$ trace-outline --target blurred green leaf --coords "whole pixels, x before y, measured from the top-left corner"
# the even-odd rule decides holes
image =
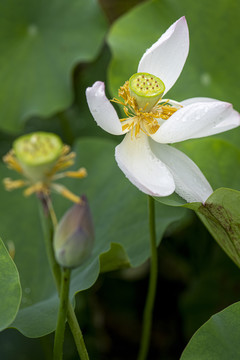
[[[239,341],[240,323],[239,319],[240,315],[240,303],[239,301],[213,316],[195,333],[181,356],[181,360],[201,360],[205,359],[214,360],[223,360],[236,359],[240,358],[240,345]]]
[[[203,325],[212,315],[222,310],[233,303],[239,300],[239,269],[235,264],[218,245],[205,230],[200,233],[204,225],[199,222],[191,232],[186,229],[189,236],[189,243],[191,247],[190,253],[187,258],[191,273],[188,283],[181,295],[179,305],[183,321],[184,337],[189,340],[199,327]],[[193,232],[197,235],[193,237]]]
[[[210,183],[214,190],[221,187],[225,187],[240,190],[240,149],[233,145],[221,139],[211,138],[203,138],[201,139],[191,140],[174,145],[180,150],[190,157],[199,167]]]
[[[39,131],[55,132],[67,143],[72,145],[73,141],[79,137],[90,136],[102,136],[110,139],[111,135],[97,126],[89,110],[86,100],[86,88],[92,85],[96,80],[105,81],[106,79],[106,71],[111,56],[109,48],[105,45],[95,60],[88,63],[80,64],[77,66],[74,72],[74,102],[70,107],[48,118],[38,117],[32,117],[26,122],[24,130],[25,133]],[[112,138],[117,139],[112,134]],[[1,138],[1,132],[0,134],[0,140]]]
[[[107,15],[110,22],[112,22],[117,18],[125,13],[130,9],[135,6],[139,3],[144,1],[146,0],[130,0],[126,1],[118,0],[111,1],[113,0],[99,0],[100,3]]]
[[[86,62],[94,59],[100,49],[106,29],[106,23],[98,4],[97,0],[71,0],[67,1],[57,0],[50,2],[46,0],[39,1],[23,0],[2,0],[0,4],[0,97],[0,127],[5,130],[13,132],[19,131],[23,126],[23,122],[29,117],[35,115],[48,116],[69,106],[73,100],[73,95],[71,79],[71,74],[74,66],[80,61]]]
[[[240,73],[239,60],[240,56],[239,39],[240,3],[234,0],[220,0],[192,2],[191,0],[184,0],[180,3],[176,0],[170,1],[152,0],[138,6],[115,22],[112,27],[108,39],[109,44],[113,54],[113,58],[109,68],[109,82],[112,95],[116,96],[117,90],[137,69],[138,62],[143,54],[167,29],[172,23],[185,14],[189,26],[190,36],[190,53],[180,78],[170,91],[167,96],[180,101],[184,99],[199,96],[206,96],[232,102],[239,111],[239,83]]]
[[[193,210],[194,210],[212,235],[218,243],[239,268],[240,266],[240,192],[230,189],[221,188],[217,190],[209,197],[204,205],[200,203],[193,203],[187,204],[184,206]]]
[[[187,203],[186,202],[186,201],[177,194],[174,191],[174,193],[166,197],[155,197],[155,200],[163,204],[165,204],[171,206],[181,206]]]
[[[86,194],[92,211],[96,234],[95,245],[91,257],[80,267],[74,270],[71,285],[71,297],[77,292],[89,288],[96,280],[99,274],[101,264],[103,271],[117,269],[125,266],[129,263],[133,267],[140,266],[150,255],[148,228],[147,197],[136,189],[125,177],[119,169],[114,159],[114,142],[103,139],[81,139],[76,146],[77,158],[75,167],[86,166],[88,173],[88,177],[84,179],[65,179],[65,185],[77,194]],[[38,337],[54,330],[56,321],[58,298],[47,261],[37,210],[37,202],[36,197],[24,198],[21,190],[8,193],[0,188],[1,201],[0,206],[1,218],[0,231],[6,239],[13,239],[16,249],[16,261],[22,281],[23,293],[21,308],[17,317],[12,325],[18,329],[25,335],[31,337]],[[169,225],[174,222],[178,221],[185,215],[186,209],[169,207],[156,203],[156,211],[158,243]],[[53,199],[58,218],[72,205],[67,200],[57,196]],[[13,172],[1,166],[1,176],[11,176]]]
[[[118,268],[130,267],[130,263],[125,251],[123,247],[119,244],[115,243],[111,243],[111,245],[110,249],[106,252],[101,254],[100,257],[100,268],[101,272],[106,272],[114,270]]]
[[[31,360],[34,355],[34,360],[48,360],[52,359],[52,344],[49,340],[45,338],[35,339],[28,339],[20,333],[14,329],[7,329],[1,333],[0,338],[0,355],[1,359],[8,360],[14,360],[17,353],[17,360]],[[49,341],[49,345],[43,345],[43,343]]]
[[[8,251],[0,238],[0,331],[8,327],[12,322],[16,316],[18,311],[21,299],[21,288],[19,276],[18,271]]]

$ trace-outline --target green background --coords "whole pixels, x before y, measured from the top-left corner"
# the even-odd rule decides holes
[[[0,152],[3,156],[11,147],[12,142],[19,135],[38,130],[51,131],[60,135],[64,142],[73,146],[77,154],[76,167],[85,166],[89,176],[83,180],[66,180],[65,184],[77,194],[84,194],[88,197],[94,221],[96,238],[92,255],[80,268],[74,271],[71,286],[71,297],[75,295],[76,311],[85,334],[86,342],[93,359],[129,360],[136,357],[140,334],[142,310],[147,289],[149,248],[148,239],[147,198],[125,179],[114,160],[114,147],[121,141],[121,137],[113,137],[97,127],[86,105],[85,89],[98,80],[105,81],[109,97],[117,96],[117,90],[136,70],[141,56],[174,21],[185,14],[190,34],[190,52],[182,73],[167,96],[178,101],[197,96],[211,97],[230,102],[239,112],[240,6],[238,0],[200,1],[154,0],[150,1],[90,0],[53,1],[3,0],[0,5]],[[240,299],[238,256],[231,247],[233,239],[229,234],[234,226],[234,234],[238,234],[239,223],[240,155],[239,128],[208,138],[187,141],[176,146],[195,161],[216,191],[208,203],[223,207],[228,216],[230,227],[223,228],[223,214],[210,223],[199,205],[189,205],[197,214],[187,208],[168,206],[170,199],[160,199],[156,202],[159,251],[159,281],[155,307],[150,359],[178,360],[192,335],[214,314]],[[1,255],[8,264],[5,268],[14,279],[9,293],[2,290],[1,302],[10,306],[5,313],[1,306],[0,325],[4,328],[10,325],[17,328],[4,330],[0,335],[0,357],[7,360],[20,359],[43,359],[51,359],[52,333],[55,327],[58,298],[46,259],[36,197],[24,198],[21,190],[9,193],[1,186],[0,221],[0,234],[6,245],[11,241],[15,246],[15,261],[20,277],[20,282],[16,268],[3,246]],[[238,332],[239,305],[235,304],[204,325],[192,339],[182,356],[183,360],[196,359],[201,347],[204,358],[226,360],[239,355],[239,345],[233,334]],[[70,334],[67,332],[64,354],[66,359],[77,358]],[[71,203],[54,195],[53,199],[59,219]],[[233,340],[232,354],[213,323]],[[1,181],[5,176],[18,177],[0,163]],[[214,353],[215,340],[222,350]],[[227,238],[228,257],[223,250]],[[20,283],[22,291],[20,309],[16,317],[21,295]],[[221,239],[220,246],[213,239]],[[4,276],[3,287],[8,278]],[[179,205],[178,198],[173,205]]]

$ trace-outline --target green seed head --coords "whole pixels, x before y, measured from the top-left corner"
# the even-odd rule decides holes
[[[139,108],[141,108],[145,111],[150,111],[155,104],[161,97],[165,90],[165,86],[163,82],[157,77],[151,74],[145,73],[135,73],[129,80],[129,84],[131,96],[135,97]]]
[[[25,175],[34,181],[42,181],[44,178],[47,172],[49,172],[61,153],[63,146],[61,139],[56,135],[51,133],[41,132],[36,132],[30,134],[24,135],[15,140],[13,147],[16,157],[20,163],[23,169]]]

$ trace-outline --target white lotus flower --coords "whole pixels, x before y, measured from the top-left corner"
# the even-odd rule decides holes
[[[173,193],[174,191],[189,202],[205,202],[212,192],[212,188],[196,164],[183,153],[167,144],[183,141],[189,139],[207,136],[225,131],[240,125],[240,114],[233,109],[231,104],[208,98],[192,98],[179,103],[172,100],[166,100],[160,99],[174,84],[180,75],[188,54],[189,46],[189,40],[188,27],[184,16],[171,26],[145,53],[141,59],[136,74],[120,88],[119,93],[124,101],[113,99],[124,106],[126,118],[120,120],[111,102],[106,98],[104,82],[97,82],[86,90],[87,101],[91,112],[98,125],[106,131],[115,135],[126,134],[122,142],[115,148],[115,155],[118,165],[129,180],[143,192],[152,196],[167,196]]]

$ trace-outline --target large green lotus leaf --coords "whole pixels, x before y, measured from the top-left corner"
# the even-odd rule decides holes
[[[190,36],[190,49],[189,56],[182,73],[179,79],[167,96],[179,100],[199,96],[213,97],[233,103],[238,110],[240,109],[239,100],[239,83],[240,73],[239,60],[240,56],[239,37],[240,3],[234,0],[214,0],[210,2],[206,0],[198,1],[184,0],[180,2],[176,0],[169,1],[153,0],[140,5],[115,22],[110,32],[108,40],[113,54],[113,58],[109,68],[109,82],[112,95],[116,96],[117,90],[132,74],[136,72],[138,63],[145,50],[151,46],[172,23],[185,14],[189,26]]]
[[[85,166],[88,172],[88,177],[84,179],[68,179],[64,182],[71,190],[78,194],[85,194],[88,198],[93,215],[96,237],[92,255],[81,267],[73,271],[71,286],[71,297],[78,291],[89,288],[97,279],[101,264],[102,272],[130,266],[135,267],[143,263],[149,256],[150,251],[149,246],[147,203],[147,196],[138,191],[125,177],[118,167],[114,159],[114,142],[102,139],[83,139],[78,142],[76,148],[77,156],[76,167]],[[9,193],[0,188],[1,197],[0,208],[1,218],[0,231],[6,240],[10,239],[15,243],[16,251],[15,260],[19,270],[23,289],[23,297],[20,310],[16,319],[12,325],[18,329],[25,335],[31,337],[38,337],[54,330],[56,322],[58,299],[55,287],[47,261],[38,213],[37,199],[33,196],[29,198],[23,198],[21,189]],[[165,230],[170,224],[179,220],[185,215],[186,209],[169,207],[156,203],[157,231],[159,243]],[[58,218],[73,204],[59,196],[53,198]],[[1,177],[13,175],[13,172],[1,165]]]
[[[18,311],[21,299],[21,288],[19,276],[18,271],[9,253],[1,239],[0,240],[0,331],[8,327],[13,321]]]
[[[81,0],[55,0],[51,1],[43,0],[39,1],[33,0],[2,0],[0,4],[0,117],[0,127],[6,131],[17,132],[23,125],[24,120],[33,115],[46,116],[63,109],[70,105],[73,99],[73,95],[71,79],[71,74],[74,66],[81,61],[90,61],[95,57],[101,47],[106,28],[106,23],[98,4],[96,0],[85,1]]]
[[[186,204],[185,206],[195,211],[204,224],[215,239],[232,260],[240,267],[240,192],[235,190],[223,188],[219,188],[208,198],[204,205],[200,203],[194,203]]]
[[[220,138],[234,145],[239,148],[240,148],[240,144],[239,140],[240,136],[240,127],[238,127],[236,128],[226,132],[215,135],[214,134],[214,138]]]
[[[185,349],[180,360],[201,360],[205,359],[214,360],[219,360],[240,359],[240,344],[239,340],[240,324],[239,320],[240,314],[240,302],[237,302],[211,317],[209,321],[208,321],[195,333]]]

